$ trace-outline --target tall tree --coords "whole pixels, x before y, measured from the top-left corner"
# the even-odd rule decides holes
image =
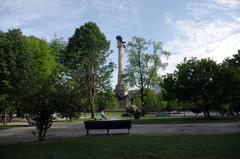
[[[110,42],[106,39],[105,35],[101,32],[99,28],[96,24],[92,22],[88,22],[79,28],[75,30],[74,34],[69,40],[67,47],[66,62],[69,68],[71,69],[70,74],[72,78],[77,78],[82,82],[81,87],[86,91],[88,102],[90,106],[91,110],[91,117],[94,118],[95,103],[95,99],[97,87],[96,83],[98,75],[97,76],[98,71],[106,62],[106,58],[109,56],[110,52],[109,53]]]
[[[162,43],[158,42],[151,41],[147,41],[143,38],[139,37],[133,37],[131,42],[127,43],[127,48],[124,50],[127,52],[128,56],[128,64],[126,68],[126,80],[128,83],[130,87],[136,87],[140,89],[141,106],[143,110],[144,111],[145,111],[144,104],[144,89],[155,85],[157,81],[159,82],[160,75],[159,77],[158,73],[159,69],[164,68],[167,64],[162,62],[161,57],[170,55],[170,53],[163,50],[162,45]]]
[[[24,37],[19,29],[12,29],[14,30],[10,30],[6,33],[0,32],[0,94],[3,106],[4,116],[4,124],[6,124],[7,118],[7,113],[9,109],[15,105],[16,107],[16,95],[18,87],[19,81],[21,80],[24,68],[26,56],[26,44],[25,37]]]
[[[240,51],[237,52],[239,53],[232,56],[234,57],[225,59],[221,65],[220,64],[220,69],[217,82],[219,85],[219,89],[216,93],[218,94],[219,99],[218,99],[221,103],[223,105],[219,105],[221,106],[220,112],[224,115],[224,112],[227,111],[232,115],[234,115],[239,116],[240,106]],[[227,110],[224,109],[228,108],[227,109]]]
[[[56,84],[59,76],[58,71],[58,65],[56,61],[56,54],[54,50],[50,47],[46,41],[33,37],[26,38],[27,46],[28,57],[26,61],[26,67],[23,73],[23,80],[20,81],[20,88],[18,94],[19,101],[25,113],[31,115],[33,119],[36,123],[36,130],[35,134],[38,136],[39,140],[44,140],[47,130],[51,127],[52,117],[53,113],[57,110],[56,102],[54,97],[56,96]]]
[[[210,112],[209,114],[210,109],[216,102],[216,91],[218,90],[217,77],[219,68],[215,61],[211,59],[204,59],[198,60],[195,58],[193,58],[189,60],[184,59],[184,61],[177,65],[177,70],[173,74],[169,74],[165,80],[165,88],[168,92],[173,94],[168,98],[170,99],[177,98],[183,101],[192,103],[199,108],[204,112],[205,116],[210,117]]]

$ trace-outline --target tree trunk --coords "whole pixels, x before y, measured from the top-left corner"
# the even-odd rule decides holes
[[[208,110],[207,112],[207,116],[209,119],[210,115],[210,112]]]
[[[90,67],[88,69],[87,75],[88,73],[88,81],[87,79],[88,85],[88,98],[90,106],[91,110],[90,108],[91,114],[91,118],[95,118],[94,112],[95,108],[95,72],[94,68]]]
[[[43,124],[41,128],[39,128],[38,136],[39,134],[38,139],[40,141],[44,141],[46,135],[47,129],[48,128],[44,128]]]
[[[4,116],[3,125],[7,125],[7,106],[5,106],[4,111]]]
[[[236,117],[239,117],[239,110],[238,105],[235,105],[234,108]]]
[[[202,107],[204,114],[204,116],[209,118],[210,117],[210,113],[209,110],[210,112],[210,108],[209,104],[204,103],[203,107]]]
[[[44,140],[43,133],[43,128],[41,128],[43,127],[39,128],[38,132],[39,130],[38,135],[38,139],[39,141],[43,141]]]
[[[141,103],[142,105],[141,104],[143,111],[144,109],[144,88],[141,88]]]
[[[8,112],[8,100],[7,98],[5,102],[4,105],[5,103],[4,108],[4,114],[3,125],[7,125],[7,121],[8,117],[7,118]]]
[[[204,110],[204,116],[206,117],[210,117],[210,115],[209,110]]]
[[[239,117],[239,111],[236,111],[236,116]]]
[[[41,114],[36,116],[34,120],[35,120],[36,124],[36,131],[38,132],[34,132],[38,134],[38,139],[39,141],[43,141],[45,138],[47,131],[51,126],[52,118],[51,114],[47,113],[43,113],[45,112],[41,113]]]
[[[142,114],[142,115],[146,114],[143,112],[145,112],[144,103],[144,86],[143,81],[144,83],[143,78],[142,68],[141,59],[141,53],[142,52],[138,51],[138,64],[140,76],[141,90],[140,89],[141,93],[141,100]]]

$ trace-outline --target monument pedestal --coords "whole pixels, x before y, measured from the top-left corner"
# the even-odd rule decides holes
[[[117,96],[119,104],[119,110],[121,111],[125,111],[127,106],[129,105],[129,101],[128,99],[127,92],[126,92],[123,84],[117,84],[114,91],[116,96]]]

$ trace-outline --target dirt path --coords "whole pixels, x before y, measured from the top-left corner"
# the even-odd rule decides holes
[[[133,125],[130,131],[131,135],[157,135],[180,134],[186,134],[190,135],[203,134],[223,134],[236,133],[240,133],[240,123],[212,123],[210,124],[170,124],[148,125],[150,124],[144,125]],[[56,139],[64,137],[68,137],[85,136],[86,132],[83,123],[77,122],[71,123],[55,123],[49,130],[47,134],[47,139]],[[35,127],[20,127],[14,128],[4,130],[0,130],[0,144],[6,144],[26,142],[32,141],[36,141],[36,137],[32,133]],[[90,130],[90,134],[94,135],[99,134],[105,134],[107,130]],[[110,133],[113,134],[127,133],[127,130],[110,130]]]

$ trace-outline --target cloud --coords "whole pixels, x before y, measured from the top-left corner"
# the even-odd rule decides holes
[[[188,12],[188,14],[192,15],[194,17],[200,17],[206,15],[210,15],[210,14],[215,12],[216,11],[225,11],[225,15],[227,10],[227,12],[231,12],[235,9],[239,9],[240,5],[240,0],[204,0],[200,2],[191,2],[187,3],[187,7],[186,8]]]
[[[227,3],[223,0],[215,0],[214,3],[207,1],[205,3],[201,3],[195,2],[196,3],[187,4],[187,13],[189,17],[182,19],[178,19],[178,17],[172,15],[166,18],[166,22],[174,31],[173,35],[170,39],[166,44],[166,49],[174,53],[169,59],[169,66],[165,72],[171,72],[175,69],[175,65],[181,62],[185,57],[189,58],[192,57],[205,58],[209,57],[214,59],[215,61],[220,62],[227,57],[229,57],[233,54],[236,54],[238,49],[240,49],[240,17],[233,13],[229,14],[229,13],[225,8],[230,8],[238,9],[239,1],[231,1]],[[207,5],[212,9],[205,9]],[[221,10],[219,5],[221,4]],[[227,18],[224,16],[227,15]]]
[[[1,23],[1,29],[5,30],[11,28],[20,28],[27,34],[32,34],[36,36],[43,37],[47,37],[51,36],[56,32],[62,30],[64,25],[65,29],[69,27],[69,24],[74,24],[74,21],[78,19],[78,18],[86,9],[86,1],[78,1],[74,4],[73,1],[53,0],[52,1],[46,0],[37,1],[25,0],[14,0],[16,1],[1,0],[1,4],[0,13],[3,13],[0,15]]]
[[[128,25],[127,21],[132,21],[137,23],[137,12],[135,8],[132,0],[127,0],[123,1],[119,0],[70,0],[43,0],[39,1],[31,0],[16,0],[12,1],[8,0],[0,0],[0,19],[1,23],[0,25],[0,29],[5,31],[10,28],[21,28],[25,34],[32,34],[39,37],[45,37],[48,39],[53,37],[54,33],[66,33],[71,32],[77,27],[87,21],[91,20],[95,21],[101,19],[98,21],[113,22],[117,25]]]
[[[238,0],[214,0],[214,1],[218,6],[226,8],[226,7],[229,8],[238,8],[240,5],[240,1]]]
[[[133,0],[98,0],[91,0],[90,3],[91,4],[95,7],[96,7],[96,9],[100,11],[100,15],[102,13],[107,13],[105,12],[112,13],[116,13],[118,16],[115,17],[118,22],[120,23],[124,23],[128,22],[129,17],[133,17],[136,18],[137,14],[137,10],[134,3],[133,4]]]

